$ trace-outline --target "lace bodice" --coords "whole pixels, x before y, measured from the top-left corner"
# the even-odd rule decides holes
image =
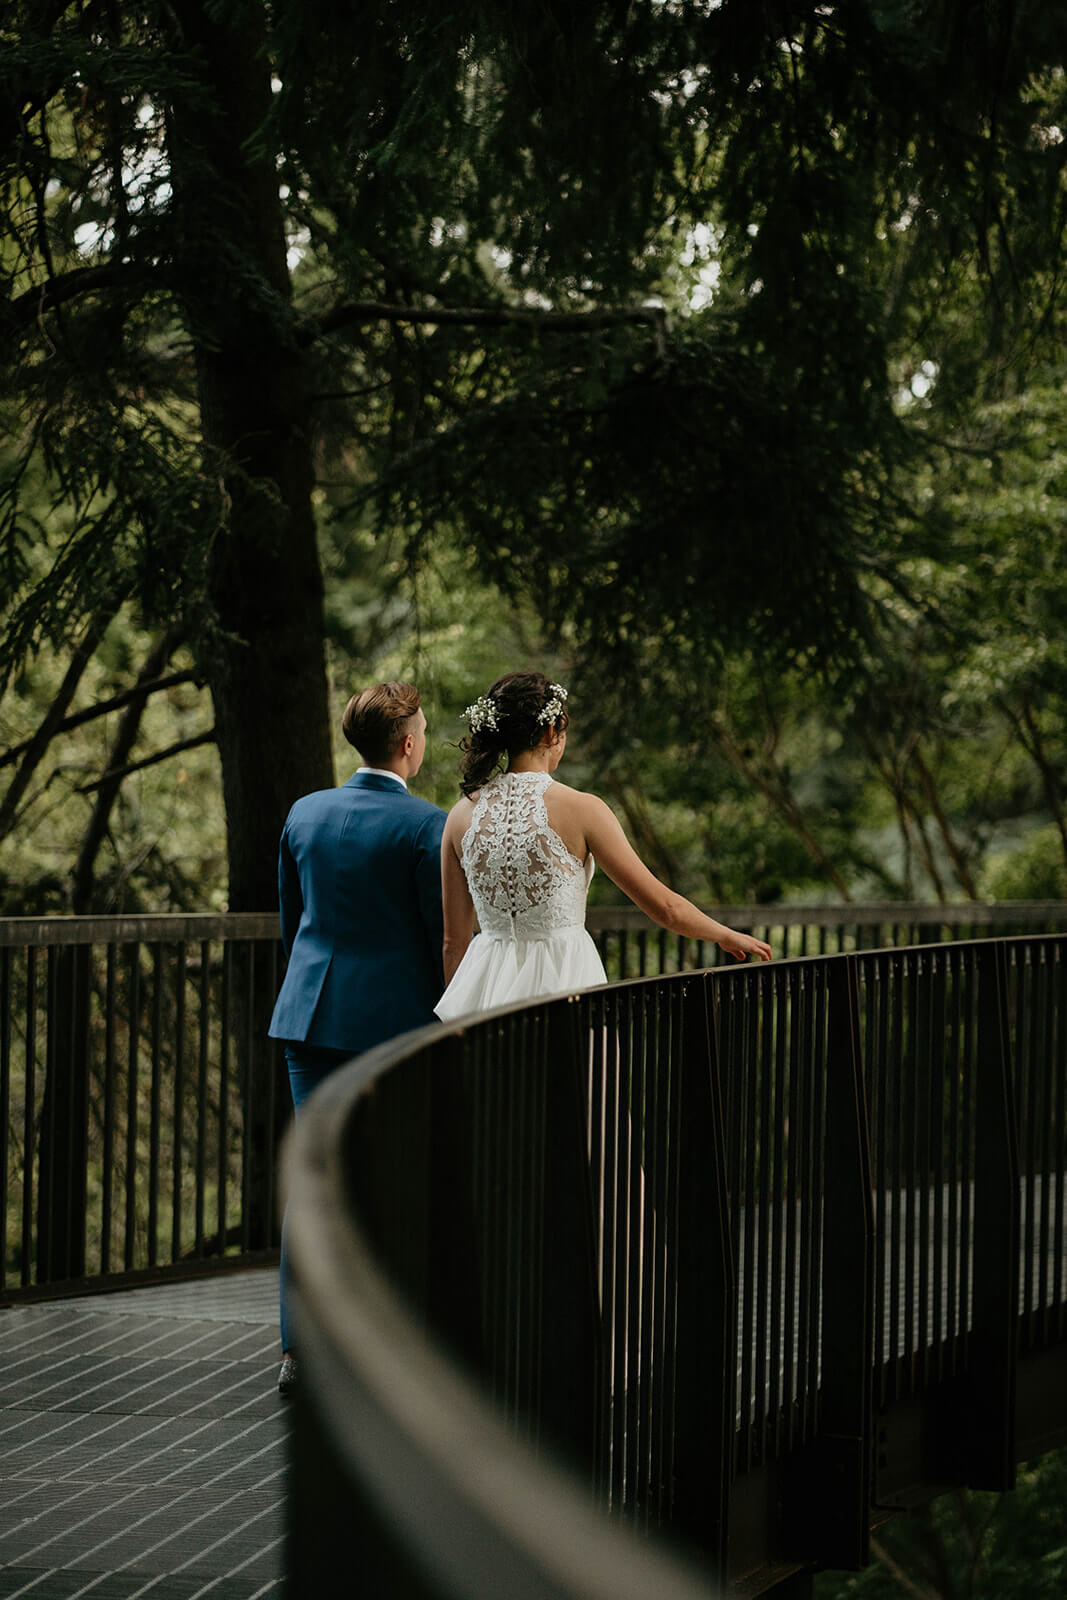
[[[461,859],[482,932],[524,939],[544,938],[584,923],[586,894],[593,863],[580,863],[549,824],[543,795],[553,780],[544,772],[503,773],[489,780],[482,788],[461,847]]]

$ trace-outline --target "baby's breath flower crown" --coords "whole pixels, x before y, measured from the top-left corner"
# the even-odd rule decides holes
[[[498,732],[500,727],[498,713],[501,708],[486,695],[482,695],[472,704],[467,707],[464,713],[472,733],[479,733],[485,731]],[[558,683],[549,683],[549,696],[536,715],[536,723],[542,726],[552,726],[562,715],[568,695],[567,689]]]
[[[477,733],[487,729],[491,731],[498,731],[498,723],[496,709],[487,696],[482,695],[474,703],[466,708],[464,714],[468,721],[472,733]]]
[[[564,709],[564,704],[568,697],[568,690],[556,682],[549,685],[551,695],[537,716],[537,722],[542,725],[552,725],[558,720]]]

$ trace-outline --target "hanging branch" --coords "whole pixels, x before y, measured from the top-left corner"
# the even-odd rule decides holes
[[[18,805],[50,743],[64,720],[65,712],[92,657],[112,619],[113,611],[110,606],[98,610],[90,619],[83,637],[76,647],[59,690],[48,712],[33,738],[20,749],[25,753],[0,806],[0,839],[12,829],[18,811]]]
[[[214,726],[202,733],[174,743],[150,756],[118,768],[109,769],[101,778],[77,787],[75,792],[85,794],[96,792],[112,779],[118,781],[134,773],[163,762],[184,751],[217,741],[217,732]]]
[[[72,890],[72,908],[76,914],[87,912],[91,906],[95,860],[108,830],[111,814],[124,775],[123,771],[139,732],[141,720],[149,695],[149,685],[157,679],[181,639],[181,631],[173,627],[158,641],[144,661],[132,694],[124,710],[110,751],[105,775],[95,786],[97,798],[73,873]]]
[[[195,681],[196,673],[192,668],[158,677],[154,682],[124,691],[106,701],[97,703],[65,718],[53,728],[50,737],[56,737],[101,716],[107,715],[123,708],[133,699],[144,694],[152,694],[188,682]],[[0,768],[12,763],[35,742],[36,736],[32,739],[12,747],[0,756]]]
[[[608,327],[631,324],[649,326],[655,331],[658,354],[662,354],[665,346],[666,313],[661,306],[609,308],[586,312],[567,312],[532,310],[504,307],[459,307],[419,308],[379,301],[341,302],[319,321],[305,325],[300,342],[305,345],[348,326],[378,322],[470,327],[527,327],[535,331],[586,333]]]
[[[30,327],[46,313],[55,311],[62,305],[87,293],[145,284],[146,275],[144,268],[133,263],[117,262],[98,266],[77,268],[66,273],[53,275],[37,286],[24,292],[11,301],[7,311],[7,319],[17,330]]]

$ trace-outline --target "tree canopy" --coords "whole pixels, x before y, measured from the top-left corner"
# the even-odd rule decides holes
[[[568,663],[587,697],[591,754],[636,807],[627,773],[668,743],[699,784],[739,784],[759,792],[824,883],[882,869],[843,834],[872,774],[928,887],[977,892],[978,837],[1012,811],[1043,811],[1064,841],[1062,705],[1061,270],[1067,19],[1032,0],[799,4],[754,0],[538,0],[516,6],[184,0],[126,8],[101,0],[19,0],[2,25],[0,152],[5,335],[0,547],[8,594],[0,669],[14,693],[32,660],[55,660],[51,697],[14,761],[2,819],[13,827],[125,616],[140,644],[102,692],[123,700],[72,871],[74,905],[93,905],[94,865],[155,696],[208,686],[213,712],[159,736],[184,761],[189,740],[214,740],[222,766],[232,907],[271,906],[276,835],[294,797],[333,778],[326,656],[334,582],[384,584],[383,550],[406,581],[442,548],[469,553],[494,605],[536,619],[540,644]],[[805,799],[785,748],[820,716],[825,771]],[[953,777],[957,729],[983,734],[983,773]],[[812,825],[811,810],[837,811],[843,832]],[[832,754],[861,750],[864,778]]]

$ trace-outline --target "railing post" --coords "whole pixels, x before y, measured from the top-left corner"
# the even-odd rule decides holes
[[[542,1381],[540,1419],[546,1441],[563,1451],[573,1466],[589,1477],[594,1464],[596,1412],[600,1364],[600,1321],[585,1099],[587,1093],[588,1029],[582,1027],[583,1007],[574,999],[555,1001],[549,1016],[546,1069],[544,1202],[542,1286],[538,1337]]]
[[[1007,1001],[1007,953],[1003,944],[990,941],[978,947],[978,1026],[976,1052],[973,1259],[972,1307],[964,1375],[950,1390],[940,1416],[940,1456],[954,1480],[975,1489],[1008,1490],[1015,1485],[1015,1405],[1019,1291],[1019,1171]]]
[[[91,948],[86,944],[53,948],[49,951],[46,1073],[40,1125],[36,1281],[41,1284],[79,1278],[86,1272],[86,1230],[88,1142],[89,1062],[88,1022]]]
[[[712,979],[699,977],[686,981],[683,992],[683,1037],[678,1070],[678,1239],[674,1527],[708,1554],[717,1577],[725,1579],[730,1488],[734,1459],[737,1350],[736,1279],[732,1248],[717,1033],[711,1018]]]
[[[822,1567],[857,1569],[868,1561],[872,1458],[874,1220],[867,1109],[861,1057],[858,965],[852,956],[829,962],[827,986],[829,1009],[826,1075],[826,1123],[823,1203],[821,1377],[818,1434],[811,1449],[797,1453],[789,1478],[785,1513],[786,1537],[797,1555],[814,1554]]]

